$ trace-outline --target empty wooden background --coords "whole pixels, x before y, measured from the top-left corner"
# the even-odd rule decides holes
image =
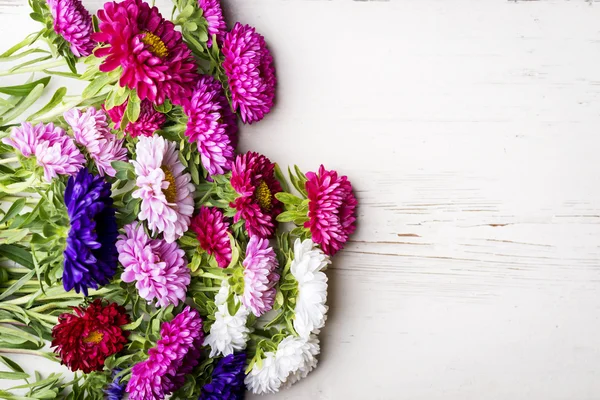
[[[583,1],[427,0],[354,1],[232,0],[225,2],[230,23],[239,21],[253,25],[264,35],[275,56],[279,83],[276,109],[264,121],[242,129],[241,150],[256,149],[283,165],[296,163],[305,170],[316,169],[321,162],[350,176],[360,202],[358,231],[330,269],[329,320],[323,332],[320,368],[291,389],[264,399],[483,399],[574,400],[600,399],[600,9],[600,3]],[[39,26],[28,18],[26,0],[0,0],[1,50]],[[166,0],[156,2],[166,15],[171,7]],[[83,3],[95,10],[102,2],[94,0]]]

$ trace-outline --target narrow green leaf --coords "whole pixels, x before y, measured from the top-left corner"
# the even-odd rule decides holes
[[[16,44],[0,55],[0,58],[6,58],[10,56],[22,48],[31,44],[40,36],[36,33],[37,34],[32,34],[28,35],[25,39],[20,42]]]
[[[45,77],[36,81],[20,85],[14,86],[0,87],[0,93],[17,96],[27,96],[37,85],[42,84],[45,86],[48,84],[51,78],[49,77]]]
[[[123,324],[122,329],[127,330],[134,330],[139,327],[142,322],[143,322],[144,316],[145,315],[142,315],[135,321],[129,324],[124,325]]]
[[[44,84],[38,84],[29,94],[26,98],[25,98],[11,111],[6,114],[2,117],[2,123],[4,124],[7,122],[11,121],[20,115],[32,105],[37,101],[42,94],[44,89]]]
[[[0,300],[2,300],[6,298],[11,295],[19,289],[26,283],[35,275],[35,271],[31,270],[26,274],[22,276],[19,280],[12,285],[1,294],[0,295]]]
[[[16,72],[22,68],[33,64],[51,59],[52,58],[51,54],[46,56],[40,57],[30,60],[24,62],[13,67],[8,71],[10,72]]]
[[[48,52],[42,49],[34,48],[7,57],[1,58],[0,57],[0,62],[4,62],[13,61],[33,53],[48,53]]]
[[[127,118],[130,122],[134,122],[138,119],[140,112],[140,100],[135,91],[132,91],[129,97],[125,113],[127,114]]]
[[[26,199],[24,198],[20,198],[13,203],[6,213],[2,220],[0,220],[0,224],[7,223],[5,222],[9,221],[17,215],[18,215],[25,205],[26,201]]]
[[[31,120],[50,111],[60,103],[67,92],[67,89],[64,87],[60,87],[54,94],[53,96],[47,104],[35,113],[29,116],[28,119]]]
[[[5,244],[0,246],[0,255],[9,259],[26,268],[33,270],[34,268],[33,260],[30,252],[24,248],[14,245],[9,245]]]
[[[29,374],[25,373],[17,372],[10,372],[0,371],[0,379],[15,380],[25,379],[29,378]]]

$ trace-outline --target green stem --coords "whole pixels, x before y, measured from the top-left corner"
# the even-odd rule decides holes
[[[55,60],[45,63],[38,64],[23,68],[13,71],[9,70],[5,71],[0,71],[0,76],[4,76],[25,73],[34,72],[38,72],[42,71],[46,69],[67,65],[66,61],[63,59],[58,59],[60,60]]]
[[[210,278],[214,279],[223,280],[227,279],[227,277],[210,273],[204,273],[204,272],[198,275],[200,277]]]
[[[204,195],[201,199],[198,204],[203,205],[205,201],[209,198],[212,193],[213,193],[216,186],[217,185],[213,185]]]
[[[42,357],[47,358],[46,354],[43,352],[36,350],[25,349],[11,348],[0,348],[0,353],[17,354],[34,355]]]
[[[40,320],[52,323],[56,325],[58,322],[58,317],[39,313],[28,310],[24,310],[29,316],[34,317]]]
[[[8,158],[0,159],[0,165],[3,164],[13,163],[14,162],[18,162],[18,157],[12,157]]]

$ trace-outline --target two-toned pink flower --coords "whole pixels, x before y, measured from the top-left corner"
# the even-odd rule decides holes
[[[274,303],[276,292],[276,285],[279,280],[280,276],[276,271],[278,264],[274,250],[269,244],[268,240],[255,236],[251,236],[247,246],[245,258],[242,264],[244,268],[243,274],[244,278],[244,290],[242,296],[242,303],[247,308],[256,316],[260,316],[272,309]]]

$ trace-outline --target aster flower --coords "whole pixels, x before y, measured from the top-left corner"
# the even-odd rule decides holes
[[[105,3],[104,8],[98,11],[99,31],[91,36],[96,40],[105,44],[93,53],[98,57],[106,57],[99,69],[103,72],[109,72],[121,66],[123,71],[119,82],[121,86],[136,90],[140,100],[148,99],[155,104],[162,104],[167,96],[176,104],[191,95],[191,87],[197,79],[197,68],[190,51],[183,42],[181,33],[176,30],[173,23],[163,18],[156,7],[151,7],[141,0],[126,0],[120,3],[112,2]]]
[[[159,130],[166,121],[166,117],[165,114],[155,110],[152,104],[149,100],[142,100],[140,107],[140,113],[137,120],[134,122],[128,122],[124,130],[124,132],[128,134],[132,137],[143,136],[151,136],[158,130]],[[128,101],[126,101],[122,104],[114,107],[106,111],[116,127],[121,125],[120,124],[126,109]]]
[[[296,239],[294,246],[294,258],[291,264],[290,272],[296,280],[298,285],[298,291],[294,312],[295,316],[293,323],[294,328],[299,335],[305,338],[309,336],[311,332],[324,326],[326,313],[328,308],[325,304],[327,297],[327,276],[322,271],[330,262],[329,258],[309,239],[302,241]]]
[[[124,396],[125,392],[125,387],[122,383],[120,378],[115,376],[122,370],[116,369],[112,371],[113,381],[107,385],[107,386],[104,390],[105,400],[122,400]]]
[[[266,352],[260,363],[255,363],[250,371],[246,376],[244,382],[248,390],[255,394],[262,394],[278,392],[282,382],[281,376],[276,360],[275,352]]]
[[[301,379],[305,378],[316,366],[318,361],[316,358],[320,351],[319,340],[315,334],[311,334],[309,337],[305,338],[290,336],[286,337],[279,343],[276,354],[276,363],[278,367],[282,381],[282,387],[286,388],[292,385]]]
[[[196,234],[201,248],[210,255],[214,256],[219,267],[226,268],[231,261],[232,256],[232,252],[229,234],[229,224],[221,211],[217,208],[202,206],[197,214],[191,221],[190,227]]]
[[[170,304],[177,306],[181,300],[185,302],[186,290],[191,278],[184,251],[178,248],[177,243],[168,243],[160,239],[152,239],[148,237],[141,224],[132,223],[124,227],[125,235],[120,235],[116,245],[119,253],[119,261],[125,269],[120,278],[125,282],[136,282],[136,287],[140,296],[150,302],[155,301],[162,307],[166,307]]]
[[[236,23],[232,30],[225,35],[221,51],[225,57],[222,65],[228,80],[228,84],[231,92],[232,107],[239,112],[244,123],[251,123],[261,120],[272,108],[274,100],[276,79],[272,56],[267,47],[263,36],[257,33],[253,27]]]
[[[230,170],[234,155],[234,143],[237,132],[236,118],[230,107],[221,85],[213,76],[201,76],[190,101],[185,103],[184,110],[188,118],[186,133],[190,142],[196,142],[201,156],[202,163],[209,175],[222,174]]]
[[[95,43],[91,36],[93,32],[92,21],[91,15],[83,5],[80,0],[46,0],[53,18],[53,26],[56,33],[69,43],[71,52],[77,57],[85,57],[90,55],[95,46]]]
[[[85,112],[74,108],[64,113],[65,121],[69,124],[72,129],[75,141],[86,148],[90,156],[95,163],[101,176],[105,174],[113,177],[117,174],[111,164],[114,161],[125,161],[127,158],[127,150],[123,145],[124,140],[119,140],[109,129],[105,113],[101,110],[97,110],[93,107],[89,107]]]
[[[206,20],[207,24],[208,40],[207,44],[210,48],[212,45],[212,36],[216,35],[218,42],[221,43],[226,32],[227,27],[224,21],[223,14],[219,0],[199,0],[199,6],[203,11],[203,16]]]
[[[155,135],[151,137],[140,137],[136,147],[137,160],[131,161],[134,166],[137,177],[136,182],[138,189],[132,193],[133,198],[141,198],[141,206],[138,218],[142,221],[146,220],[153,233],[162,232],[166,241],[172,243],[187,231],[194,208],[194,201],[192,197],[195,188],[191,181],[191,175],[184,172],[184,166],[179,160],[176,144],[166,140],[160,136]]]
[[[51,123],[45,125],[41,123],[35,126],[27,122],[23,122],[20,127],[13,128],[10,138],[4,138],[2,141],[18,150],[23,156],[28,158],[34,156],[36,157],[37,164],[43,168],[45,180],[49,182],[58,175],[75,175],[86,161],[83,156],[73,141],[62,128],[56,127]]]
[[[70,222],[70,227],[64,252],[63,286],[67,292],[74,288],[78,294],[81,290],[87,296],[89,287],[96,289],[100,285],[108,284],[117,269],[117,250],[115,245],[118,234],[114,208],[111,196],[110,184],[101,177],[92,175],[86,168],[82,168],[76,177],[70,177],[65,190],[64,199]]]
[[[161,327],[161,339],[158,340],[157,345],[148,351],[148,359],[133,366],[131,377],[126,388],[130,400],[139,400],[156,399],[161,400],[183,385],[185,374],[190,373],[199,362],[200,352],[203,340],[202,319],[197,311],[187,306],[170,322],[163,323]]]
[[[275,253],[272,247],[270,247],[267,239],[258,238],[257,236],[251,236],[246,249],[246,255],[243,262],[244,272],[244,291],[242,297],[242,304],[250,310],[254,315],[258,317],[270,310],[274,303],[276,292],[275,286],[280,277],[275,271],[278,265]]]
[[[212,378],[211,382],[204,385],[199,400],[240,400],[244,398],[245,389],[244,385],[246,353],[237,353],[231,354],[219,360],[216,365],[212,373]]]
[[[280,183],[274,176],[275,164],[263,155],[251,151],[245,154],[238,155],[232,169],[231,184],[233,189],[240,195],[229,205],[237,210],[233,221],[245,220],[245,227],[249,234],[264,237],[271,237],[275,231],[275,219],[282,210],[283,206],[275,196],[275,194],[282,191]]]
[[[67,365],[72,371],[80,370],[86,373],[102,370],[106,358],[122,350],[127,341],[129,332],[123,330],[122,326],[130,322],[130,318],[126,313],[125,308],[114,303],[105,303],[100,299],[96,299],[86,307],[73,307],[74,313],[65,313],[60,315],[58,324],[52,330],[52,347],[56,347],[55,352],[60,358],[63,364]]]
[[[313,241],[321,246],[325,254],[332,256],[343,247],[349,237],[355,230],[356,213],[357,201],[352,191],[352,185],[346,176],[338,176],[337,172],[327,170],[321,165],[318,173],[310,172],[306,174],[307,180],[305,187],[309,203],[309,209],[308,213],[309,221],[305,222],[304,227],[310,229]]]
[[[217,310],[214,315],[215,321],[211,326],[209,335],[206,338],[204,344],[211,347],[210,357],[214,357],[220,354],[226,356],[233,354],[236,351],[244,350],[249,339],[249,329],[246,324],[249,312],[241,303],[235,315],[231,315],[228,309],[227,300],[230,291],[230,287],[227,280],[223,280],[219,291],[215,298],[215,303]],[[235,296],[235,301],[238,305],[240,301],[238,296]]]

